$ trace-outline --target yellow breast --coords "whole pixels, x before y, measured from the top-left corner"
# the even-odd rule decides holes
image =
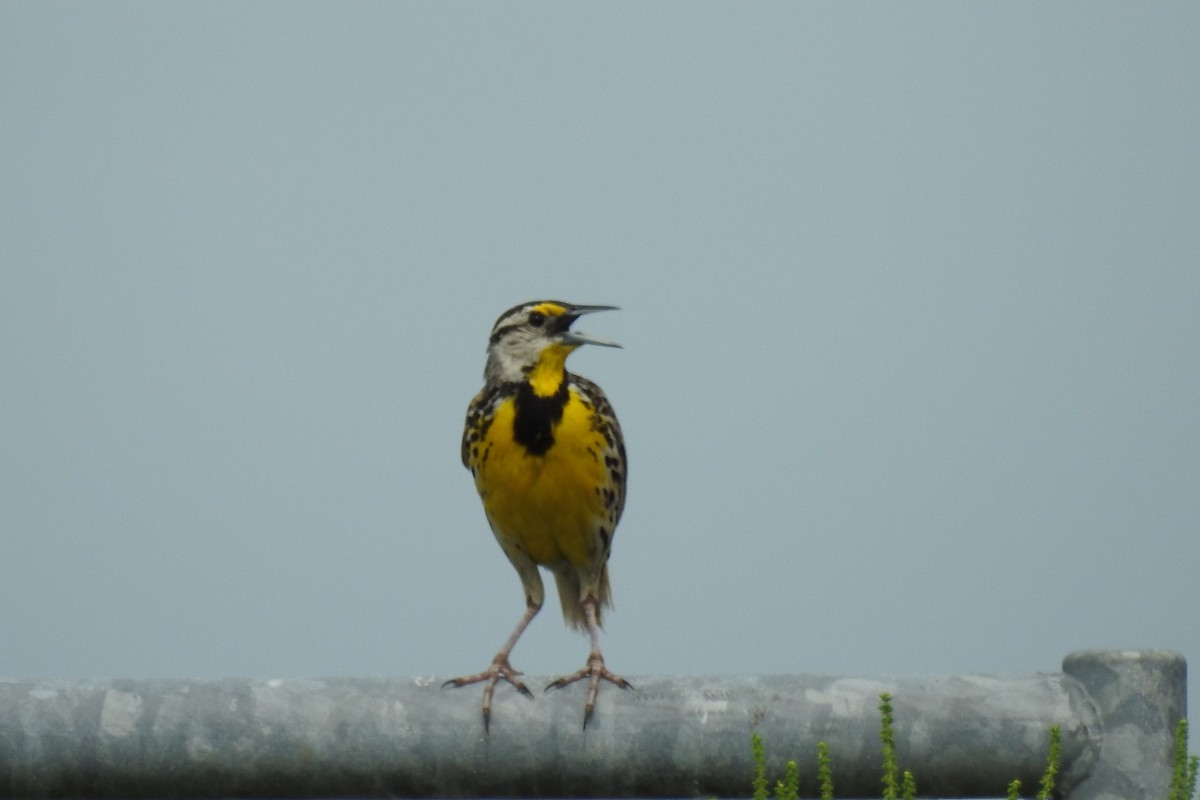
[[[519,546],[538,564],[550,566],[566,561],[577,567],[604,561],[604,543],[596,532],[605,519],[604,489],[609,488],[610,474],[603,461],[604,437],[593,425],[593,413],[572,386],[561,419],[553,429],[554,443],[543,454],[533,455],[514,439],[515,400],[510,397],[499,404],[471,466],[485,510],[496,536]]]

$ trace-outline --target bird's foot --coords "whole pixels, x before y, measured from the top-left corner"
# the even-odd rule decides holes
[[[484,683],[482,714],[485,732],[489,730],[492,698],[496,684],[503,679],[528,698],[533,699],[532,693],[519,677],[522,673],[512,668],[506,653],[499,653],[486,670],[476,674],[450,679],[442,684],[443,688],[451,686],[456,688],[482,682]]]
[[[583,726],[585,730],[592,715],[601,679],[605,680],[623,689],[633,689],[632,684],[607,669],[602,655],[595,651],[590,654],[586,665],[575,673],[558,679],[548,684],[545,690],[562,688],[570,684],[588,678],[588,690],[585,708]]]

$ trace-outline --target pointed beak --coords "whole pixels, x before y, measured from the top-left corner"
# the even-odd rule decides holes
[[[620,348],[620,344],[610,341],[590,336],[582,332],[567,329],[561,334],[565,343],[578,345],[587,344]],[[601,311],[612,310],[617,310],[617,306],[601,305],[577,305],[571,307],[570,312],[564,316],[567,320],[567,325],[571,324],[580,316]]]

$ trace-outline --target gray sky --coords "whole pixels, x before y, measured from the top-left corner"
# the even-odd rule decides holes
[[[481,379],[486,337],[496,314],[520,301],[549,297],[622,306],[580,327],[626,347],[579,351],[570,365],[603,385],[622,419],[630,455],[630,495],[610,562],[616,602],[603,643],[610,667],[621,674],[787,672],[1057,672],[1063,654],[1089,647],[1158,647],[1200,658],[1200,312],[1200,4],[1170,4],[56,4],[0,3],[0,542],[0,676],[457,675],[483,668],[523,610],[520,583],[492,538],[458,450],[463,414]],[[538,677],[581,666],[587,641],[565,629],[553,600],[514,652],[514,665]]]

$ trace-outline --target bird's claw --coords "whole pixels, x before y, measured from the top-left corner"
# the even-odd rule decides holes
[[[603,658],[599,653],[592,653],[589,657],[587,664],[576,672],[553,681],[545,687],[544,692],[554,689],[562,688],[572,683],[588,678],[588,691],[584,712],[583,728],[585,729],[592,716],[601,679],[607,681],[623,689],[634,689],[633,685],[625,679],[613,673],[606,668]]]
[[[514,687],[519,693],[532,700],[534,696],[527,686],[519,677],[522,673],[513,668],[504,654],[499,654],[487,669],[479,673],[450,679],[442,684],[443,689],[448,686],[457,688],[478,683],[484,683],[482,714],[485,732],[489,731],[492,699],[496,685],[502,679]]]

